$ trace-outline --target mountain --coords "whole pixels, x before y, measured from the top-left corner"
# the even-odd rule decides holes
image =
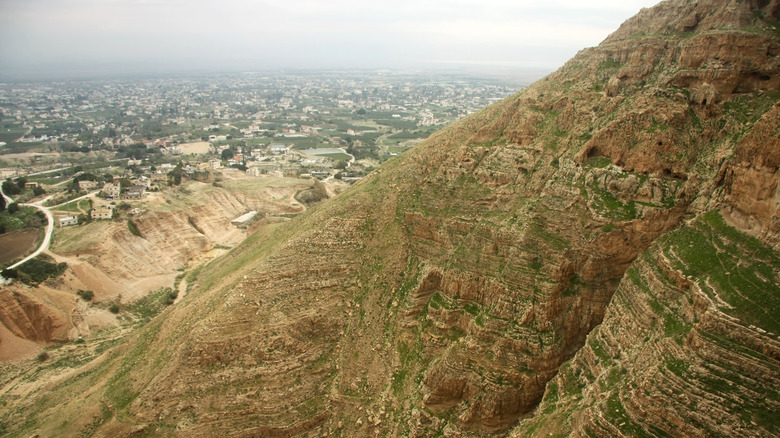
[[[780,3],[776,0],[668,0],[628,21],[596,48],[585,49],[556,72],[519,93],[441,131],[411,151],[391,161],[346,192],[282,226],[262,228],[227,255],[201,269],[190,293],[127,340],[64,378],[39,383],[36,390],[7,402],[3,423],[11,435],[182,436],[636,436],[770,436],[778,433],[780,346],[780,187]]]

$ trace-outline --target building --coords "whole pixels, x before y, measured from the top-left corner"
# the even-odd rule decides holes
[[[60,227],[69,226],[78,224],[78,218],[75,216],[67,216],[59,218],[59,223]]]
[[[251,211],[231,221],[231,225],[232,224],[240,228],[243,228],[249,225],[253,219],[257,216],[258,211]]]
[[[329,176],[330,176],[330,172],[322,171],[313,171],[309,173],[311,174],[310,175],[315,178],[325,178]]]
[[[113,213],[113,209],[106,207],[98,207],[100,208],[93,209],[90,214],[92,220],[108,220],[112,218]]]
[[[128,188],[123,197],[125,199],[142,199],[145,195],[145,191],[146,187],[142,185],[135,185],[129,188]]]
[[[107,183],[102,190],[106,197],[114,199],[119,199],[121,194],[121,186],[119,182],[115,182],[111,183]]]
[[[272,144],[269,149],[270,152],[274,154],[284,154],[287,152],[287,148],[285,145],[281,144]]]
[[[38,187],[38,183],[36,182],[25,182],[24,186],[25,186],[26,189],[33,189]]]
[[[79,188],[82,191],[86,191],[91,190],[97,187],[97,182],[95,181],[86,180],[82,180],[78,182]]]
[[[146,175],[142,175],[136,180],[134,184],[137,185],[145,187],[148,191],[152,184],[152,180],[148,177]]]

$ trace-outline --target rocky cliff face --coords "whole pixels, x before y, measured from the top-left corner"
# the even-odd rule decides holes
[[[202,272],[198,288],[97,366],[98,371],[54,389],[71,392],[106,375],[104,386],[76,399],[86,404],[101,396],[109,412],[70,423],[68,428],[115,436],[140,432],[206,436],[233,434],[239,436],[496,436],[559,432],[577,436],[652,435],[766,435],[776,431],[778,348],[774,314],[780,280],[778,250],[777,131],[780,67],[776,1],[669,1],[632,19],[598,47],[584,50],[557,72],[512,97],[442,131],[338,197],[274,232],[259,233]],[[32,409],[27,413],[43,435],[81,405],[73,403],[55,413]]]

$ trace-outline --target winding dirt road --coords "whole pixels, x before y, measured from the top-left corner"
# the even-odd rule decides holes
[[[8,269],[14,269],[28,261],[36,257],[48,249],[51,242],[51,238],[54,230],[54,218],[50,208],[56,208],[60,206],[46,207],[42,205],[52,197],[50,196],[33,203],[21,204],[21,206],[27,206],[36,208],[44,213],[47,218],[47,224],[44,237],[39,247],[32,253],[20,261],[8,267]],[[0,187],[0,195],[6,199],[6,204],[9,205],[14,202],[13,199],[7,196]],[[66,202],[74,202],[92,195],[94,193],[88,193],[88,194]],[[5,279],[0,275],[0,284],[5,283]]]

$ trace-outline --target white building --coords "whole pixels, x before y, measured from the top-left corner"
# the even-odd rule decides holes
[[[269,149],[271,153],[276,154],[284,154],[287,152],[287,148],[285,145],[281,144],[272,144]]]
[[[66,216],[59,219],[59,223],[60,227],[69,226],[78,224],[78,218],[75,216]]]

